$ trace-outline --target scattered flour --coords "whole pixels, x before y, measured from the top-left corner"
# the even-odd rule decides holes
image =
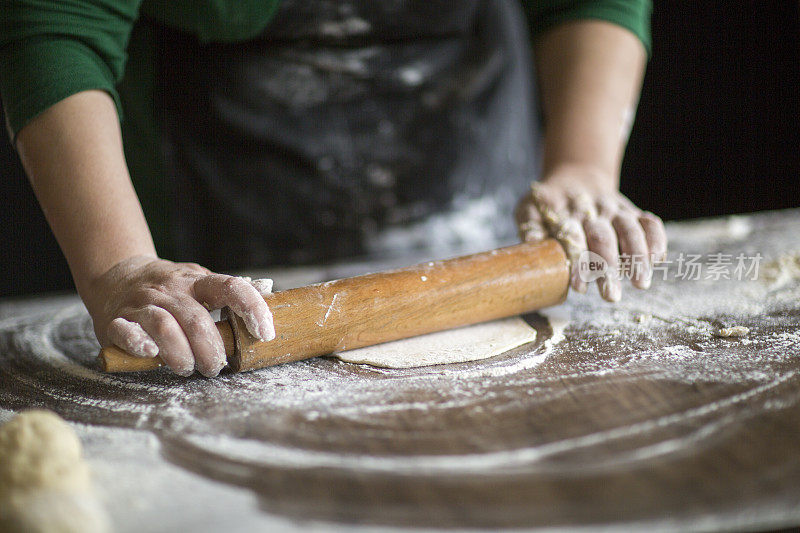
[[[689,241],[707,245],[722,241],[735,241],[744,239],[752,233],[753,227],[750,217],[745,215],[733,215],[728,217],[675,222],[667,225],[667,234],[670,241],[685,242]]]
[[[774,288],[782,286],[792,281],[800,279],[800,250],[785,253],[774,259],[769,261],[762,266],[760,272],[760,277]]]
[[[46,405],[78,425],[101,487],[109,492],[111,515],[121,531],[143,530],[156,519],[165,531],[185,528],[189,515],[199,531],[222,529],[230,512],[259,525],[277,518],[259,510],[251,483],[276,472],[283,476],[317,471],[352,479],[409,474],[430,480],[512,472],[516,476],[578,478],[589,473],[628,469],[698,453],[763,416],[797,408],[800,398],[796,392],[800,338],[797,310],[800,299],[800,277],[791,273],[798,244],[789,231],[763,232],[745,216],[743,221],[711,224],[692,232],[690,225],[669,229],[680,249],[701,249],[718,236],[726,251],[736,252],[744,243],[757,242],[763,255],[777,261],[776,277],[768,262],[759,281],[708,280],[676,281],[674,264],[668,271],[669,283],[656,279],[648,292],[627,288],[616,306],[602,301],[596,294],[570,296],[564,305],[542,312],[536,342],[487,360],[419,368],[378,368],[321,358],[208,380],[198,377],[186,380],[162,371],[144,375],[103,375],[93,364],[98,349],[87,314],[75,299],[42,306],[35,313],[21,314],[0,310],[0,406]],[[662,404],[658,412],[632,403],[624,414],[630,423],[587,428],[583,431],[524,434],[525,441],[487,442],[465,438],[441,451],[433,445],[442,435],[485,436],[485,416],[472,416],[489,412],[501,435],[513,437],[539,414],[558,409],[567,419],[586,415],[569,407],[584,408],[591,399],[605,400],[609,382],[619,387],[637,383],[685,391],[687,397],[702,389],[703,405]],[[749,329],[749,336],[733,341],[715,336],[722,323]],[[371,447],[402,440],[414,450],[376,455]],[[408,423],[398,428],[398,417]]]
[[[366,247],[372,255],[391,254],[393,250],[406,250],[427,247],[433,249],[447,251],[457,249],[462,249],[471,251],[484,250],[494,247],[497,243],[498,221],[506,220],[507,214],[499,211],[498,202],[492,198],[454,202],[455,210],[431,216],[420,222],[391,227],[384,230],[368,231],[366,236]]]

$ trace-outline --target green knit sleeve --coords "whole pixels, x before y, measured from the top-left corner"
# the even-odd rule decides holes
[[[651,46],[650,19],[652,11],[652,0],[522,0],[525,11],[533,34],[538,34],[556,25],[567,21],[581,19],[594,19],[607,21],[616,24],[629,30],[641,40],[649,56],[651,52]]]
[[[113,98],[121,115],[120,101],[115,88],[123,73],[126,59],[125,49],[141,0],[0,0],[0,81],[0,91],[8,125],[13,137],[33,118],[62,99],[84,90],[99,89],[107,91]]]

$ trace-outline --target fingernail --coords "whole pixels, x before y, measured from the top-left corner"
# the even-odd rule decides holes
[[[650,265],[646,263],[641,263],[639,267],[639,284],[642,289],[647,289],[651,286],[652,271]]]
[[[244,313],[241,317],[245,323],[246,327],[250,334],[262,341],[269,341],[275,338],[275,333],[272,314],[268,311],[260,320],[257,320],[255,314],[251,312]]]
[[[276,336],[274,325],[274,320],[272,314],[268,312],[268,314],[261,322],[261,339],[264,341],[269,341],[273,340]]]
[[[621,300],[621,285],[617,283],[613,283],[612,288],[609,295],[610,295],[610,300],[613,302],[617,302]]]
[[[605,299],[612,302],[616,302],[620,300],[621,296],[621,286],[615,281],[608,279],[607,278],[603,285],[603,295]]]
[[[157,356],[159,352],[159,348],[155,342],[150,340],[143,341],[142,348],[143,352],[146,357],[153,357]]]
[[[262,340],[263,340],[260,327],[258,322],[253,312],[247,312],[240,315],[245,324],[246,328],[250,334]]]
[[[182,369],[175,369],[174,372],[179,375],[183,377],[190,377],[194,372],[194,368],[189,369],[185,369],[181,368]]]
[[[221,346],[219,350],[217,355],[218,359],[217,360],[221,366],[222,367],[226,366],[227,364],[227,355],[223,346]]]
[[[218,376],[222,369],[226,366],[226,362],[222,362],[214,365],[211,367],[200,372],[206,377],[212,378]]]
[[[222,352],[217,354],[217,356],[208,370],[207,377],[213,377],[219,374],[222,369],[227,365],[227,359],[225,354]]]
[[[645,270],[641,279],[641,287],[644,289],[649,289],[651,285],[652,281],[652,271],[648,266]]]

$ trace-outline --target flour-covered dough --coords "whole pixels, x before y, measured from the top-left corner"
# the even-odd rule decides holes
[[[95,495],[83,491],[73,492],[51,489],[35,491],[11,493],[8,497],[0,500],[0,531],[7,533],[111,533],[112,529],[110,520],[104,507]]]
[[[0,461],[0,498],[11,491],[24,491],[38,489],[85,490],[90,486],[88,469],[82,458],[82,450],[80,441],[68,424],[54,413],[42,410],[32,410],[21,413],[0,428],[0,455],[4,460]]]
[[[110,521],[92,490],[88,466],[83,460],[80,440],[69,425],[54,413],[42,410],[30,410],[22,413],[0,427],[0,531],[34,533],[105,533],[110,531]]]
[[[506,319],[449,330],[363,348],[351,350],[335,354],[342,361],[388,368],[405,368],[465,362],[489,358],[500,354],[536,339],[536,330],[518,317]]]

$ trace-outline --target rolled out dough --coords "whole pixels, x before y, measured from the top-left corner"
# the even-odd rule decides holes
[[[465,362],[490,358],[527,343],[536,340],[536,330],[520,318],[514,317],[415,337],[337,353],[335,357],[346,362],[369,365],[386,368],[407,368]]]

